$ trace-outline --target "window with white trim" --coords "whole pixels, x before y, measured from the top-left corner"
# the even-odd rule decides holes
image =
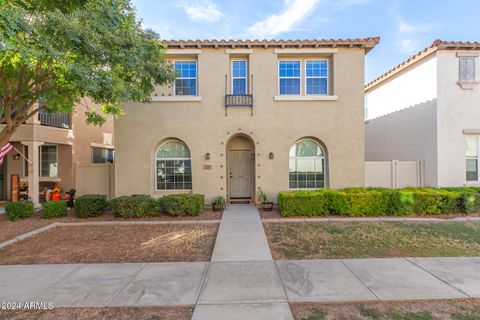
[[[41,145],[40,148],[40,177],[58,177],[58,154],[57,145]]]
[[[479,152],[478,144],[478,140],[479,136],[473,135],[467,135],[466,138],[466,181],[478,181],[478,161],[479,157],[478,150]]]
[[[305,84],[306,89],[305,90],[307,95],[326,95],[328,92],[328,60],[305,60]]]
[[[92,147],[92,163],[114,163],[114,149],[97,147]]]
[[[475,73],[475,57],[459,57],[459,81],[475,81],[476,76]]]
[[[175,84],[175,96],[197,96],[197,61],[174,61],[176,75]]]
[[[232,94],[237,95],[243,95],[247,94],[248,89],[247,82],[247,75],[248,65],[246,60],[232,60]]]
[[[301,60],[280,60],[279,63],[279,95],[300,95],[301,91]]]
[[[192,175],[190,151],[186,144],[178,140],[169,140],[161,145],[157,151],[156,156],[156,190],[192,190]]]
[[[57,145],[43,145],[39,147],[39,176],[42,177],[52,178],[53,177],[58,177],[58,154]],[[24,177],[28,177],[28,160],[24,159],[23,168],[23,173]],[[29,159],[29,150],[27,145],[23,145],[23,153],[26,158]]]
[[[289,189],[316,189],[325,187],[325,154],[323,149],[319,143],[311,139],[302,139],[294,144],[290,149],[289,168]]]

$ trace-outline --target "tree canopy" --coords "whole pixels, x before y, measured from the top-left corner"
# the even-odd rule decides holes
[[[101,113],[91,109],[86,110],[87,122],[101,125],[108,115],[118,116],[123,113],[121,105],[129,101],[148,102],[155,85],[162,85],[172,80],[174,74],[172,68],[165,60],[165,48],[159,40],[159,36],[152,31],[143,29],[129,0],[0,0],[0,104],[2,120],[6,124],[0,132],[0,145],[4,145],[19,126],[26,120],[41,111],[71,113],[84,97],[88,97],[95,103],[101,105]],[[40,97],[44,103],[37,108],[33,108]]]

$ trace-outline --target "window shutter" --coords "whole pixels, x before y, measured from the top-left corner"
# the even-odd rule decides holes
[[[462,81],[475,81],[475,58],[473,57],[460,57],[459,60],[459,80]]]

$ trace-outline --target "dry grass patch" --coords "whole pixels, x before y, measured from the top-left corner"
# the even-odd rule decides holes
[[[319,223],[307,222],[305,223],[265,223],[264,226],[274,259],[311,259],[334,258],[371,258],[396,257],[467,256],[478,256],[480,249],[480,223],[449,222],[433,223],[407,222],[351,222]]]
[[[79,222],[102,221],[175,221],[198,220],[220,220],[222,216],[222,212],[216,212],[212,210],[205,210],[200,216],[186,216],[176,217],[165,214],[154,217],[144,217],[136,219],[124,219],[113,216],[115,215],[110,211],[108,211],[98,217],[94,217],[86,219],[78,218],[73,214],[73,210],[69,210],[69,214],[65,217],[45,220],[40,218],[39,212],[34,213],[33,217],[21,220],[9,221],[4,214],[0,216],[0,243],[14,238],[15,237],[39,228],[54,222]]]
[[[476,320],[480,319],[480,299],[464,299],[462,300],[450,300],[391,302],[353,303],[329,304],[302,303],[290,304],[295,320],[325,320],[329,319],[344,320]]]
[[[190,320],[193,312],[193,307],[185,306],[176,306],[174,307],[156,307],[126,308],[122,307],[116,308],[63,308],[48,310],[30,310],[10,311],[0,310],[0,319],[17,320],[33,319],[42,320],[58,320],[56,319],[69,320],[79,319],[86,320],[172,320]]]
[[[115,225],[75,226],[61,226],[48,230],[30,238],[15,243],[0,250],[0,264],[50,264],[81,263],[112,263],[145,262],[203,261],[209,261],[212,253],[218,227],[218,224],[188,225],[190,224],[160,225]]]

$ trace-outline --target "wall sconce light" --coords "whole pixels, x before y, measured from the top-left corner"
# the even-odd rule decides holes
[[[205,155],[205,160],[210,160],[211,157],[209,152],[208,151]]]
[[[269,159],[273,160],[274,159],[274,155],[273,152],[270,152],[269,155]]]
[[[19,160],[20,158],[20,154],[18,153],[14,155],[13,156],[13,160]]]

